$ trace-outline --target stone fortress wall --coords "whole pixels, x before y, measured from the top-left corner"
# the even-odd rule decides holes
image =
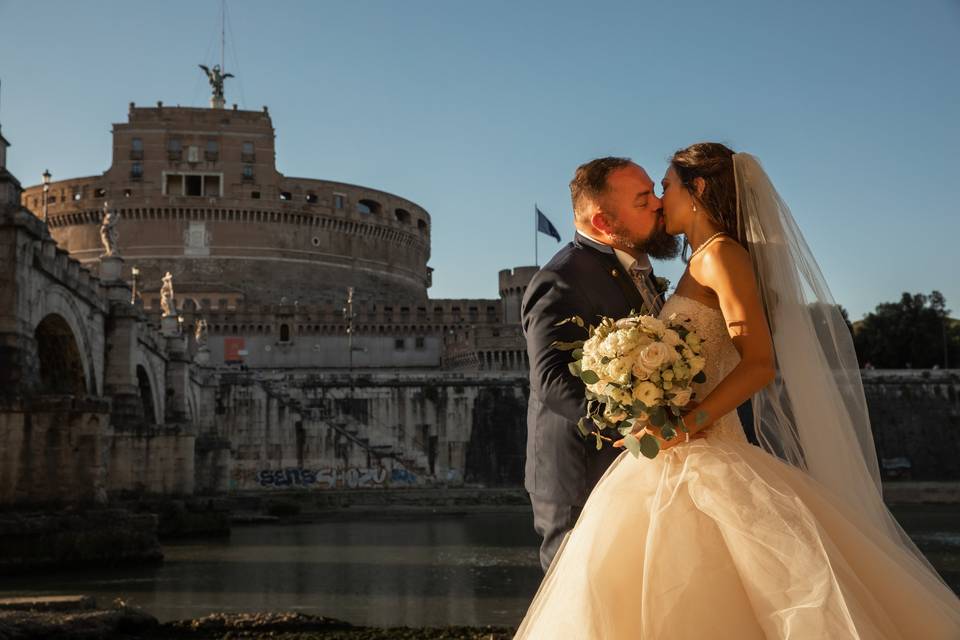
[[[344,298],[347,286],[354,286],[357,300],[425,300],[429,279],[430,216],[422,207],[402,197],[372,188],[326,180],[288,177],[277,172],[273,128],[268,112],[131,105],[127,123],[114,125],[112,165],[103,175],[51,182],[45,201],[50,231],[61,246],[83,263],[95,265],[100,252],[99,225],[105,200],[121,214],[121,250],[131,266],[139,266],[146,288],[159,289],[159,278],[169,269],[184,290],[217,291],[233,284],[252,302],[279,303],[278,282],[285,296],[305,302],[327,302]],[[22,204],[39,216],[44,214],[44,193],[42,184],[26,188]]]

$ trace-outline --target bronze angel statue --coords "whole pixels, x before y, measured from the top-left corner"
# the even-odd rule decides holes
[[[222,73],[220,65],[215,65],[211,71],[207,66],[200,64],[199,67],[206,73],[209,82],[213,91],[213,97],[215,100],[224,101],[224,83],[225,79],[235,77],[231,73]]]

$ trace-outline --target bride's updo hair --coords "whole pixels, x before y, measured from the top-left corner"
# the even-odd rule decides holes
[[[737,200],[733,161],[734,151],[721,143],[705,142],[694,144],[676,152],[671,159],[671,164],[685,188],[695,200],[703,206],[707,215],[728,234],[738,240],[737,210]],[[695,178],[703,178],[705,185],[702,195],[698,196],[695,183]]]

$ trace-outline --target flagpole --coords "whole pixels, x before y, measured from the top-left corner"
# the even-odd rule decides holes
[[[537,236],[539,231],[539,218],[537,212],[537,206],[535,201],[535,212],[534,219],[535,223],[534,227],[535,249],[535,257],[534,266],[538,266],[538,240]]]

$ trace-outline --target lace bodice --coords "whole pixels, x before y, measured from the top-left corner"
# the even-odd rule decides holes
[[[695,330],[701,338],[703,344],[701,354],[707,360],[704,370],[707,380],[701,384],[693,384],[697,400],[701,400],[740,362],[740,357],[729,336],[723,316],[719,310],[709,307],[698,301],[679,295],[673,295],[665,303],[659,317],[665,320],[673,313],[683,314],[691,318]],[[724,416],[709,427],[707,434],[708,438],[736,439],[745,441],[746,437],[736,411]]]

